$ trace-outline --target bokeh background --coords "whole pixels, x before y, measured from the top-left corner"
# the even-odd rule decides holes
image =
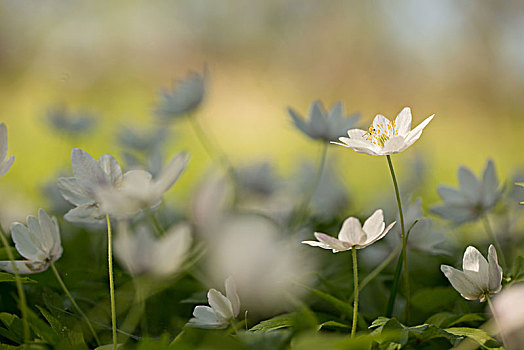
[[[170,86],[173,79],[183,78],[188,70],[208,71],[208,87],[205,102],[197,113],[208,133],[213,136],[235,164],[243,164],[255,159],[269,159],[281,174],[289,176],[298,163],[318,157],[319,147],[295,129],[286,110],[290,106],[306,115],[313,99],[320,99],[327,105],[340,100],[345,103],[346,112],[361,112],[360,127],[367,127],[377,112],[392,118],[405,106],[412,107],[415,125],[431,114],[437,114],[419,141],[395,160],[400,178],[405,171],[403,165],[417,156],[423,157],[428,166],[424,205],[437,199],[436,186],[440,183],[456,184],[456,168],[463,163],[479,174],[488,157],[495,160],[499,176],[506,181],[522,164],[524,117],[524,3],[517,0],[499,2],[477,1],[278,1],[113,1],[109,2],[44,0],[35,2],[7,0],[0,2],[0,120],[8,126],[9,152],[17,157],[13,167],[0,186],[2,212],[19,211],[22,218],[47,202],[40,190],[46,182],[57,177],[58,170],[69,172],[71,147],[79,147],[96,156],[109,152],[119,158],[119,147],[114,136],[122,126],[146,128],[155,121],[152,116],[159,90]],[[391,193],[391,185],[385,159],[364,156],[335,145],[329,147],[329,160],[339,168],[344,183],[351,187],[355,202],[365,204],[374,201],[379,193]],[[192,153],[192,160],[180,183],[170,192],[170,196],[186,199],[210,161],[186,121],[180,121],[171,135],[169,158],[182,149]],[[74,137],[57,132],[49,125],[46,116],[50,108],[65,108],[73,113],[86,112],[96,117],[96,125],[90,132]]]

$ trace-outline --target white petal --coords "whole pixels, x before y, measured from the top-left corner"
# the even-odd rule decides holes
[[[67,201],[76,206],[93,203],[93,199],[89,196],[77,182],[76,178],[72,177],[62,177],[58,179],[57,186],[61,194]]]
[[[466,276],[471,282],[475,283],[478,288],[483,291],[487,291],[488,287],[489,277],[489,266],[487,261],[482,255],[475,247],[469,246],[466,250],[464,254],[463,261],[463,269]]]
[[[397,116],[395,120],[395,128],[398,133],[398,135],[403,137],[404,138],[405,138],[411,129],[411,125],[412,117],[411,111],[409,107],[405,107]]]
[[[154,254],[154,273],[158,275],[166,275],[176,272],[180,267],[184,261],[191,246],[192,238],[189,226],[183,224],[170,228],[160,240],[158,240]]]
[[[16,260],[14,262],[16,266],[18,274],[29,274],[38,273],[44,271],[48,268],[49,264],[42,261],[37,261],[23,260],[25,261]],[[14,272],[11,261],[0,261],[0,269],[11,273],[15,273]]]
[[[496,248],[492,245],[490,245],[488,251],[489,276],[489,281],[488,286],[489,292],[494,293],[498,293],[501,289],[501,284],[503,273],[502,269],[498,263]]]
[[[493,161],[489,160],[484,170],[482,179],[481,188],[482,203],[487,207],[491,207],[496,201],[499,195],[498,187],[499,185],[498,179],[495,170]]]
[[[370,245],[383,238],[390,230],[396,223],[397,222],[392,222],[388,227],[377,235],[375,236],[368,236],[366,240],[362,245],[358,246],[359,249],[366,247]]]
[[[373,236],[375,236],[383,232],[385,226],[383,213],[382,209],[377,209],[364,223],[363,227],[362,228],[368,237]]]
[[[22,224],[18,223],[13,223],[11,227],[12,238],[19,253],[25,258],[29,260],[42,261],[46,259],[46,254],[43,252],[39,243],[34,237],[31,233],[29,229]]]
[[[400,152],[407,148],[407,147],[404,139],[405,138],[399,135],[391,138],[384,143],[384,147],[382,149],[382,153],[385,154],[399,153]]]
[[[82,205],[72,209],[68,211],[64,217],[67,221],[71,222],[84,223],[92,223],[100,221],[104,218],[104,216],[97,206],[93,204],[85,204],[87,205]]]
[[[234,316],[237,317],[239,313],[240,309],[240,301],[239,297],[237,293],[236,284],[232,276],[231,276],[226,279],[225,284],[226,292],[226,296],[230,301],[232,305],[233,309]]]
[[[43,209],[39,209],[38,216],[38,225],[39,223],[41,237],[40,238],[43,249],[46,253],[48,257],[51,257],[51,252],[55,245],[55,237],[53,233],[54,227],[53,223],[47,213]]]
[[[482,290],[478,289],[478,287],[468,279],[464,273],[450,266],[446,265],[441,265],[441,270],[448,279],[451,284],[465,299],[472,300],[476,300],[482,298]]]
[[[7,173],[7,172],[10,168],[12,165],[14,161],[14,156],[10,156],[7,161],[1,161],[0,164],[0,177]]]
[[[155,182],[155,192],[157,192],[159,196],[162,196],[176,181],[179,177],[189,161],[189,157],[185,153],[181,152],[174,157],[172,159],[168,165],[159,175]]]
[[[71,155],[71,159],[74,177],[77,179],[79,185],[83,187],[90,193],[94,193],[99,187],[109,185],[104,173],[97,162],[97,161],[86,152],[78,148],[74,148]]]
[[[111,184],[117,184],[122,178],[122,171],[117,161],[113,156],[109,154],[105,154],[100,157],[98,161],[99,166],[107,176],[107,178]]]
[[[213,309],[207,306],[200,305],[195,307],[193,314],[196,317],[191,319],[188,324],[194,327],[200,328],[211,329],[215,329],[226,328],[228,325],[228,323],[220,320],[214,312]]]
[[[469,204],[469,202],[468,198],[464,196],[464,194],[460,191],[459,191],[454,188],[447,186],[440,186],[439,185],[438,190],[439,195],[446,204],[464,206]]]
[[[358,140],[363,139],[365,140],[365,136],[367,132],[365,130],[357,129],[351,129],[347,131],[349,138]]]
[[[431,115],[431,116],[427,118],[415,128],[409,132],[405,139],[406,145],[409,146],[419,139],[421,135],[423,130],[432,119],[433,119],[434,115]]]
[[[376,149],[379,147],[371,143],[368,144],[360,141],[358,145],[352,143],[351,145],[348,143],[344,143],[332,141],[330,143],[342,146],[348,148],[350,148],[359,153],[375,156],[381,155],[380,153],[380,149]],[[349,141],[346,142],[352,141],[350,140],[352,139],[343,138]]]
[[[373,127],[376,129],[383,129],[379,127],[379,124],[381,124],[384,126],[388,124],[390,122],[389,119],[384,116],[380,114],[377,114],[374,119],[372,123]]]
[[[220,319],[229,321],[235,317],[232,305],[229,299],[226,298],[223,294],[218,291],[214,289],[210,289],[207,295],[209,304],[215,313]]]
[[[5,123],[1,122],[3,123],[0,123],[0,162],[4,161],[7,155],[8,151],[7,131]]]
[[[468,199],[469,203],[474,204],[480,203],[481,199],[481,184],[475,175],[466,167],[463,166],[459,168],[458,174],[460,189],[464,196]]]
[[[366,234],[362,228],[360,223],[358,219],[354,217],[348,217],[344,222],[338,236],[339,241],[348,242],[349,246],[358,245],[363,244],[366,239]]]

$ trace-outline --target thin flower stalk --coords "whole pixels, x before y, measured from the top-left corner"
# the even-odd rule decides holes
[[[17,286],[17,292],[19,296],[19,307],[21,312],[23,325],[24,342],[26,345],[29,341],[30,335],[30,331],[28,321],[27,305],[26,298],[18,271],[13,254],[8,243],[3,229],[0,224],[0,236],[3,245],[7,253],[9,259],[11,263],[15,278],[16,288]]]
[[[96,342],[99,347],[100,345],[100,341],[91,323],[85,313],[81,309],[71,294],[68,289],[55,266],[53,261],[50,261],[50,265],[57,280],[65,293],[78,313],[79,313],[86,323]]]
[[[406,305],[405,313],[406,317],[406,322],[409,318],[409,297],[410,293],[409,288],[409,275],[407,261],[407,237],[405,232],[404,219],[402,208],[402,206],[398,184],[393,166],[390,155],[386,155],[395,191],[396,198],[399,212],[402,242],[402,263],[400,263],[400,268],[403,268],[404,274],[405,291]],[[393,304],[396,297],[396,288],[391,291],[390,300],[388,304],[388,311],[386,316],[391,317],[392,310],[389,306]],[[398,284],[398,280],[400,277],[400,273],[395,275],[394,285]]]
[[[355,248],[353,248],[352,251],[353,268],[354,286],[354,297],[353,312],[353,316],[351,334],[351,338],[354,338],[355,336],[357,326],[358,310],[359,287],[358,286],[358,275],[357,256],[357,252]]]
[[[506,267],[506,261],[504,253],[491,227],[487,214],[486,213],[483,217],[483,223],[486,231],[490,239],[494,244],[497,251],[500,255],[501,261],[503,267]]]
[[[116,350],[117,346],[116,320],[116,312],[115,299],[114,284],[113,271],[112,248],[112,243],[111,224],[110,219],[108,214],[106,214],[107,229],[108,247],[108,267],[110,290],[111,314],[112,330],[113,350]]]

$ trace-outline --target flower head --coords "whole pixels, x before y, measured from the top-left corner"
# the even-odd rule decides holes
[[[332,249],[333,253],[349,250],[353,248],[358,249],[364,248],[383,238],[396,222],[391,223],[386,229],[382,209],[378,209],[366,220],[362,226],[357,218],[351,217],[345,220],[339,233],[338,239],[323,233],[315,232],[314,234],[318,241],[303,241],[302,243],[327,249]]]
[[[62,249],[59,229],[56,217],[50,218],[44,210],[40,209],[38,214],[38,218],[31,216],[27,216],[27,226],[20,223],[15,223],[11,225],[12,238],[15,244],[17,251],[27,260],[15,261],[18,273],[25,274],[35,273],[43,271],[47,269],[50,261],[56,261],[62,256]],[[11,261],[0,261],[0,269],[13,273],[13,270]]]
[[[58,131],[68,134],[80,135],[80,134],[89,132],[93,129],[96,123],[93,115],[85,112],[79,112],[75,114],[68,112],[64,107],[58,107],[47,110],[47,119],[51,127]]]
[[[4,175],[5,175],[12,165],[14,161],[14,156],[11,156],[6,160],[8,150],[7,137],[7,132],[6,127],[4,123],[0,123],[0,177]]]
[[[340,137],[338,142],[330,142],[332,143],[353,149],[357,152],[374,156],[388,155],[402,152],[420,138],[423,130],[432,119],[434,114],[427,118],[415,128],[411,130],[412,115],[409,107],[405,107],[398,115],[393,123],[384,116],[379,114],[374,118],[373,122],[367,131],[359,129],[351,129],[347,131],[348,137]]]
[[[160,96],[160,100],[155,113],[161,120],[166,120],[173,119],[185,116],[189,112],[197,108],[201,103],[203,99],[205,91],[205,74],[202,75],[195,72],[189,72],[186,78],[178,82],[173,82],[172,90],[163,90]]]
[[[227,328],[230,321],[234,319],[238,316],[240,309],[240,301],[236,289],[236,285],[232,277],[228,277],[225,282],[226,296],[214,289],[210,289],[207,295],[209,306],[200,305],[195,307],[193,314],[194,318],[190,319],[187,325],[199,328],[214,329],[220,329]]]
[[[441,265],[441,270],[448,279],[452,286],[467,300],[479,300],[482,302],[486,300],[486,294],[492,295],[500,291],[503,272],[497,260],[497,253],[494,246],[490,245],[488,251],[488,259],[487,261],[476,248],[471,246],[467,247],[463,259],[463,272],[447,265]]]
[[[328,141],[336,139],[344,134],[343,130],[347,130],[353,127],[359,118],[358,114],[346,116],[343,110],[343,105],[341,101],[334,104],[329,112],[325,110],[325,109],[321,101],[315,101],[312,105],[309,114],[309,120],[305,122],[300,114],[291,108],[287,109],[296,127],[309,137],[313,139]]]
[[[524,283],[520,283],[504,289],[501,294],[494,299],[493,304],[493,311],[498,328],[504,338],[507,349],[521,349],[522,344],[524,344]]]
[[[433,208],[432,211],[436,214],[457,224],[461,224],[465,222],[477,220],[489,210],[495,206],[502,194],[494,166],[493,161],[489,160],[483,172],[482,179],[477,178],[467,167],[460,167],[458,172],[459,188],[457,189],[447,186],[439,186],[438,192],[444,203]]]
[[[161,238],[157,239],[153,236],[147,227],[143,226],[139,226],[136,230],[135,234],[131,234],[128,229],[126,224],[121,224],[116,238],[114,243],[115,247],[115,254],[122,265],[131,275],[136,276],[143,274],[148,274],[159,277],[167,276],[173,274],[181,267],[187,256],[192,241],[189,225],[179,225],[171,227]]]

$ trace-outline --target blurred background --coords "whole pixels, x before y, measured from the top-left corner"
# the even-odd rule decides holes
[[[9,153],[16,156],[15,164],[0,184],[3,213],[27,206],[22,217],[47,204],[40,189],[60,172],[70,173],[70,149],[78,146],[96,157],[109,152],[121,161],[116,135],[123,127],[148,128],[154,121],[152,116],[160,89],[170,87],[173,79],[183,78],[189,70],[208,72],[207,95],[197,114],[208,134],[214,137],[234,164],[244,164],[254,159],[270,160],[278,173],[288,177],[302,160],[314,162],[321,148],[295,129],[286,110],[289,105],[306,116],[313,100],[320,99],[327,105],[343,100],[347,113],[360,112],[359,127],[366,128],[378,112],[392,119],[405,105],[412,108],[415,126],[432,113],[437,115],[414,146],[394,159],[400,179],[407,171],[403,165],[421,156],[428,168],[424,192],[429,202],[437,200],[436,184],[456,184],[456,168],[464,163],[478,174],[489,157],[494,160],[502,182],[522,166],[524,93],[524,2],[512,0],[502,2],[434,1],[256,1],[114,1],[110,2],[45,0],[36,2],[8,0],[0,3],[0,119],[8,128]],[[339,169],[342,182],[353,189],[354,203],[370,204],[381,194],[393,195],[385,158],[369,157],[335,145],[328,147],[328,161]],[[184,119],[169,136],[166,158],[184,149],[192,154],[192,160],[180,183],[169,194],[184,200],[211,162]],[[91,116],[78,134],[62,133],[48,121],[54,110]]]

